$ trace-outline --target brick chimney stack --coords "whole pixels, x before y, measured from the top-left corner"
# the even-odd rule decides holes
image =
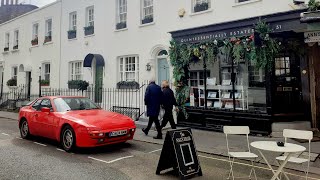
[[[1,0],[1,6],[4,6],[4,0]]]
[[[18,2],[18,0],[16,0],[16,5],[20,4]]]
[[[9,0],[6,0],[6,5],[9,5]]]

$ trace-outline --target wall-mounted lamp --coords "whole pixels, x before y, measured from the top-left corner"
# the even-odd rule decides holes
[[[151,69],[152,67],[150,63],[147,63],[146,66],[146,71],[151,71]]]
[[[178,13],[179,17],[182,18],[183,18],[186,12],[185,9],[183,9],[183,8],[179,10]]]

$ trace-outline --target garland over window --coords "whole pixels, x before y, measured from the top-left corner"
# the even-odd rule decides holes
[[[170,42],[171,46],[169,51],[171,63],[174,69],[173,70],[174,85],[176,86],[176,98],[182,112],[186,115],[184,105],[189,94],[188,81],[189,64],[198,62],[202,57],[206,57],[203,60],[209,63],[216,61],[218,53],[226,54],[237,62],[242,60],[251,61],[259,68],[265,68],[269,67],[271,69],[274,57],[279,51],[280,47],[278,42],[270,36],[271,30],[268,24],[264,21],[260,21],[254,26],[255,33],[249,36],[238,37],[234,37],[222,40],[218,39],[210,41],[193,44],[183,44],[172,41]]]

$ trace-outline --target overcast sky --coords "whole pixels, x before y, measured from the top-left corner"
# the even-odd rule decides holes
[[[35,5],[39,7],[41,7],[48,4],[53,2],[57,0],[19,0],[19,2],[25,2],[27,4],[31,4]]]

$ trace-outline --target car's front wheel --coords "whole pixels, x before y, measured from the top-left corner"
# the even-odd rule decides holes
[[[61,134],[61,144],[63,149],[67,152],[69,152],[73,150],[75,146],[76,139],[74,131],[70,126],[66,126],[62,129]]]
[[[28,139],[30,136],[29,127],[28,123],[26,119],[22,119],[20,123],[20,134],[23,139]]]

